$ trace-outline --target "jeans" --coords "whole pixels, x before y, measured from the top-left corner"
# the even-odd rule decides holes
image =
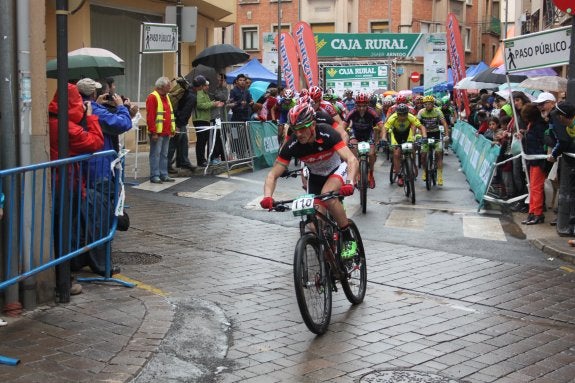
[[[160,177],[160,178],[168,176],[168,154],[170,136],[158,136],[156,141],[152,140],[151,134],[150,137],[150,151],[149,156],[150,174],[150,178],[156,177]]]

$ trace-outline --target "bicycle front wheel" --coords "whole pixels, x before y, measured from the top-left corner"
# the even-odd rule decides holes
[[[429,190],[431,189],[433,176],[433,172],[434,154],[432,149],[428,151],[426,165],[426,179],[425,181],[426,185],[426,189]]]
[[[414,183],[415,185],[414,178],[415,178],[414,174],[415,172],[413,160],[409,155],[405,160],[406,170],[406,177],[405,184],[409,184],[408,190],[409,190],[406,195],[407,197],[411,196],[411,200],[412,204],[415,204],[415,190]]]
[[[366,291],[367,279],[367,274],[366,259],[362,240],[358,229],[355,223],[350,218],[349,223],[349,227],[353,238],[357,244],[357,253],[353,258],[342,260],[344,275],[341,279],[341,286],[349,302],[355,305],[361,303],[364,299]]]
[[[330,282],[330,273],[323,256],[321,243],[315,234],[307,234],[300,238],[296,246],[294,257],[294,285],[298,306],[304,322],[310,331],[316,334],[320,335],[326,332],[330,322],[332,306],[332,292]]]
[[[367,199],[368,177],[368,163],[366,159],[362,159],[360,162],[360,201],[362,213],[365,214],[366,212]]]

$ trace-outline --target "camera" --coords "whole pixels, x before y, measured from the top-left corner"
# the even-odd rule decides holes
[[[111,92],[110,92],[105,96],[105,100],[109,101],[113,101],[114,99],[113,95],[114,96],[115,95]]]

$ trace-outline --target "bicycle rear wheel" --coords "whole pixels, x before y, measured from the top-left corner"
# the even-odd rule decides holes
[[[401,168],[401,175],[403,178],[403,182],[404,196],[409,197],[411,193],[411,186],[409,182],[409,174],[407,170],[407,163],[406,159],[402,159]]]
[[[394,168],[393,159],[392,157],[390,164],[389,178],[390,184],[393,184],[395,180]]]
[[[319,240],[315,234],[306,234],[298,240],[294,255],[294,285],[298,306],[304,322],[310,331],[316,334],[320,335],[326,332],[330,322],[332,306],[332,292],[330,282],[331,280],[330,273],[322,253],[322,247]]]
[[[364,299],[366,291],[367,279],[367,274],[366,259],[362,240],[358,229],[354,222],[350,218],[349,223],[349,227],[353,238],[357,244],[357,253],[353,258],[344,261],[338,256],[341,262],[340,265],[345,274],[340,281],[342,288],[349,302],[355,305],[361,303]]]
[[[414,167],[413,159],[409,156],[407,156],[405,160],[406,170],[406,177],[405,184],[409,184],[408,191],[406,195],[406,196],[410,197],[411,195],[411,200],[412,204],[415,204],[415,196],[414,177],[415,179],[414,172],[415,172]]]
[[[433,172],[434,154],[432,150],[428,152],[426,164],[426,178],[425,182],[427,190],[430,190],[431,188],[433,176]]]
[[[361,210],[364,215],[366,212],[367,199],[368,177],[368,164],[365,158],[360,161],[360,196]]]

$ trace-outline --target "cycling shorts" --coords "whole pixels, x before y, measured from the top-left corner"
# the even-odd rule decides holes
[[[396,131],[392,129],[389,133],[390,135],[390,139],[389,141],[391,146],[397,146],[403,144],[401,143],[409,142],[413,142],[414,140],[414,135],[412,129],[408,129],[404,131]]]
[[[440,139],[441,135],[439,130],[435,130],[437,131],[427,132],[427,139],[431,138],[435,140],[434,147],[436,153],[444,152],[443,151],[443,147],[442,143]],[[429,144],[425,143],[427,144],[422,144],[421,151],[423,153],[427,153],[429,150]]]
[[[348,174],[347,169],[347,162],[342,162],[338,167],[333,170],[327,176],[317,175],[309,172],[308,185],[308,193],[317,195],[321,194],[324,185],[328,179],[334,177],[340,179],[342,186],[345,182]]]

